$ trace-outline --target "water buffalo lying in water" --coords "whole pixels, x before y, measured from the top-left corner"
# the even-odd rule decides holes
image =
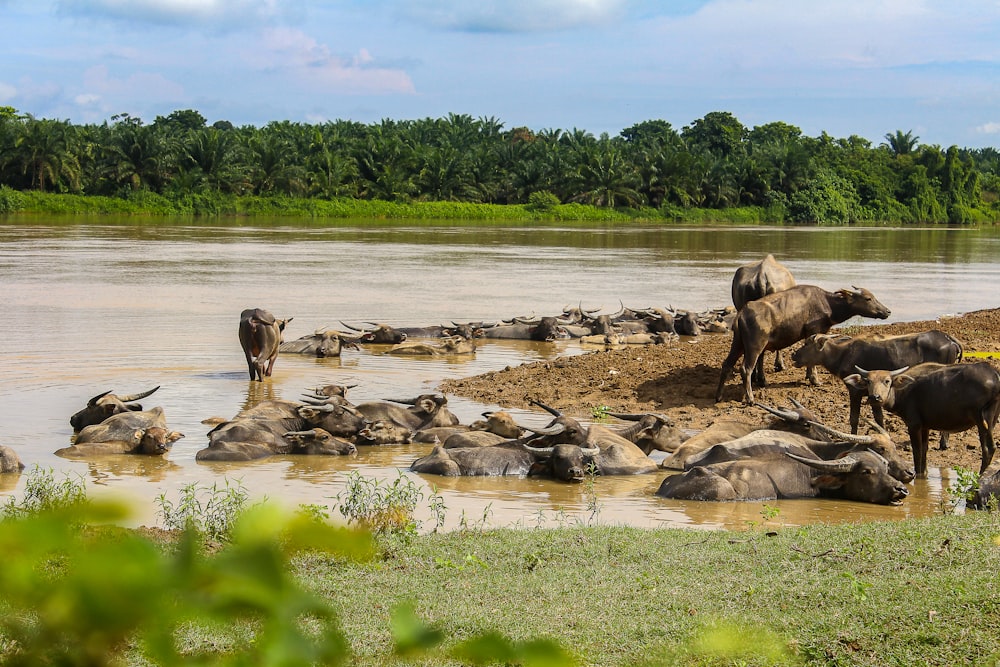
[[[509,322],[483,328],[483,336],[488,339],[507,339],[530,340],[542,342],[550,342],[558,339],[571,337],[566,328],[570,321],[555,317],[546,316],[537,319],[516,317]]]
[[[810,285],[797,286],[762,297],[745,305],[736,316],[730,353],[723,362],[716,394],[716,402],[721,401],[724,384],[732,373],[738,360],[743,357],[742,369],[745,401],[753,405],[752,381],[759,357],[766,351],[783,349],[814,334],[826,332],[834,325],[857,315],[885,319],[891,311],[878,301],[871,292],[862,288],[832,292]],[[761,376],[755,379],[763,387],[766,383],[761,364],[759,371]]]
[[[993,428],[1000,415],[1000,373],[987,362],[951,365],[931,364],[919,364],[911,369],[903,368],[892,371],[858,369],[858,376],[849,376],[844,381],[859,386],[866,385],[869,401],[880,405],[902,419],[907,426],[917,475],[926,476],[929,431],[958,432],[977,427],[982,457],[980,474],[986,471],[992,460],[995,450]]]
[[[308,355],[324,358],[341,356],[342,348],[358,349],[357,344],[349,340],[345,340],[339,331],[328,329],[317,329],[313,334],[307,335],[291,341],[281,343],[279,347],[280,352],[292,353]]]
[[[894,336],[868,336],[856,337],[819,334],[809,337],[792,355],[793,362],[797,367],[808,366],[821,366],[842,380],[856,373],[858,367],[870,370],[892,370],[924,363],[954,364],[961,360],[963,351],[960,343],[948,334],[937,329],[924,332]],[[867,395],[867,384],[846,382],[850,403],[850,422],[852,433],[857,433],[862,401]],[[884,425],[884,415],[879,402],[870,402],[874,419],[880,425]],[[942,434],[942,448],[946,447],[946,434]]]
[[[133,402],[147,397],[159,389],[158,386],[144,392],[120,396],[113,394],[109,391],[96,395],[88,401],[87,406],[71,416],[70,423],[76,433],[87,426],[100,423],[112,415],[130,411],[142,411],[142,405]]]
[[[209,432],[209,445],[195,454],[198,461],[244,461],[282,454],[323,454],[332,455],[353,453],[355,445],[346,438],[353,438],[367,423],[364,417],[342,398],[333,397],[323,405],[307,405],[290,401],[278,400],[263,401],[252,408],[242,411],[232,420],[219,425]],[[300,433],[316,431],[310,441],[288,437],[288,433]],[[340,441],[331,442],[326,436]]]
[[[389,325],[385,324],[368,323],[373,328],[369,329],[360,328],[349,325],[341,321],[341,324],[347,328],[360,334],[351,341],[357,343],[390,344],[397,344],[401,343],[407,339],[407,335]]]
[[[25,466],[16,451],[7,446],[0,445],[0,474],[17,473],[22,472]]]
[[[55,453],[60,456],[73,458],[109,454],[142,454],[158,456],[165,454],[177,439],[184,437],[181,433],[168,429],[162,407],[156,407],[147,411],[127,411],[112,416],[100,423],[84,427],[76,436],[71,446],[59,449]]]
[[[278,354],[284,328],[293,318],[277,319],[269,311],[257,308],[242,310],[238,330],[238,336],[245,355],[251,380],[262,381],[265,376],[270,377]]]
[[[739,460],[694,467],[683,473],[667,476],[655,494],[667,498],[706,501],[744,501],[825,496],[878,504],[899,505],[908,494],[908,490],[903,483],[889,475],[886,461],[876,453],[866,450],[852,452],[831,461],[785,453],[783,459]]]
[[[425,341],[412,341],[408,340],[393,346],[388,352],[388,354],[407,356],[429,356],[434,357],[460,355],[474,355],[476,351],[476,344],[474,340],[465,338],[461,336],[448,336],[433,342]]]
[[[794,278],[790,271],[774,258],[773,254],[768,254],[764,259],[739,267],[734,274],[731,290],[732,299],[735,309],[739,311],[748,303],[764,296],[796,286]],[[774,370],[779,371],[784,370],[784,362],[781,350],[775,352]],[[763,354],[757,363],[763,365]],[[763,369],[757,371],[762,378]]]
[[[459,424],[459,420],[447,407],[447,398],[441,394],[424,394],[412,399],[391,399],[360,403],[354,407],[371,423],[380,420],[391,421],[414,432],[436,426],[451,426]]]

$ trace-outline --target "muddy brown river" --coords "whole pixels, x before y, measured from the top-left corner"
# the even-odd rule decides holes
[[[0,442],[15,449],[29,468],[36,465],[85,479],[91,494],[121,494],[136,503],[136,524],[156,524],[157,496],[175,497],[183,487],[240,481],[255,499],[334,506],[349,471],[390,481],[402,474],[444,499],[448,529],[463,525],[543,527],[593,522],[641,526],[740,527],[919,517],[939,512],[951,471],[931,470],[900,508],[821,500],[715,503],[673,502],[653,496],[666,472],[629,478],[599,478],[583,486],[520,478],[447,478],[414,475],[406,470],[430,445],[365,448],[352,457],[279,457],[251,463],[197,463],[194,454],[207,445],[207,417],[231,417],[244,407],[266,398],[296,399],[305,389],[327,382],[353,383],[352,400],[409,397],[434,389],[442,379],[463,377],[535,360],[585,352],[577,343],[482,342],[474,358],[427,360],[384,355],[385,348],[369,347],[326,360],[281,354],[273,377],[262,383],[250,382],[236,335],[238,315],[246,307],[265,307],[280,317],[295,317],[286,330],[286,341],[322,327],[375,322],[412,326],[559,313],[567,304],[616,311],[621,303],[635,307],[668,306],[696,311],[727,305],[734,268],[772,251],[800,281],[830,288],[866,286],[893,309],[891,321],[927,319],[994,306],[1000,269],[1000,232],[995,229],[572,227],[411,226],[372,221],[326,223],[274,221],[193,224],[189,221],[57,221],[34,218],[0,218],[0,275],[7,326],[0,400]],[[158,385],[162,388],[143,403],[163,406],[170,427],[186,434],[163,459],[119,455],[77,462],[53,455],[72,440],[68,417],[99,392],[133,393]],[[465,423],[496,407],[452,396],[449,406]],[[21,493],[26,475],[0,476],[0,494]],[[544,424],[548,415],[513,410],[520,422]],[[427,529],[426,501],[418,511]]]

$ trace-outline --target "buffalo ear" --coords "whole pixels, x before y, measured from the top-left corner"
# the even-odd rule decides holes
[[[420,400],[417,405],[421,410],[427,413],[432,414],[438,410],[438,404],[434,400],[425,398]]]
[[[854,373],[843,378],[843,382],[849,387],[858,390],[867,390],[867,383],[860,374]]]
[[[167,442],[172,443],[184,437],[184,434],[176,431],[169,431],[167,438]]]
[[[132,433],[132,438],[133,442],[137,444],[141,442],[143,437],[145,433],[145,429],[137,429]]]
[[[896,387],[900,388],[905,387],[916,381],[914,377],[904,374],[894,377],[892,384]]]
[[[842,476],[826,474],[822,474],[812,479],[811,484],[818,489],[827,489],[834,490],[843,487],[844,483]]]

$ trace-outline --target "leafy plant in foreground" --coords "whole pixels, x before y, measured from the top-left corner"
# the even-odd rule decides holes
[[[192,530],[210,539],[217,541],[227,541],[238,517],[245,508],[250,494],[240,481],[232,483],[226,478],[225,486],[220,488],[216,482],[209,488],[196,483],[185,485],[180,492],[180,496],[176,502],[167,499],[165,494],[161,494],[156,500],[164,527],[169,530]]]
[[[26,517],[40,512],[73,507],[87,500],[86,485],[84,479],[78,475],[71,477],[67,474],[62,481],[56,481],[52,468],[44,469],[35,464],[28,472],[23,495],[20,500],[10,495],[0,509],[0,516],[6,519]]]

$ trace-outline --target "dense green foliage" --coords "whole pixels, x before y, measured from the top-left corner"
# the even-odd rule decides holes
[[[909,132],[889,133],[879,147],[860,137],[803,136],[799,128],[779,121],[747,129],[729,112],[712,112],[678,131],[664,120],[649,120],[599,138],[584,130],[505,128],[500,120],[463,115],[365,124],[343,120],[314,124],[275,121],[259,128],[220,121],[210,125],[197,110],[176,111],[149,124],[123,113],[99,125],[37,118],[0,106],[0,211],[91,212],[205,215],[300,215],[327,217],[514,219],[697,220],[703,218],[756,222],[839,223],[973,223],[1000,220],[1000,151],[923,145]],[[46,197],[45,193],[87,195],[87,200]]]

